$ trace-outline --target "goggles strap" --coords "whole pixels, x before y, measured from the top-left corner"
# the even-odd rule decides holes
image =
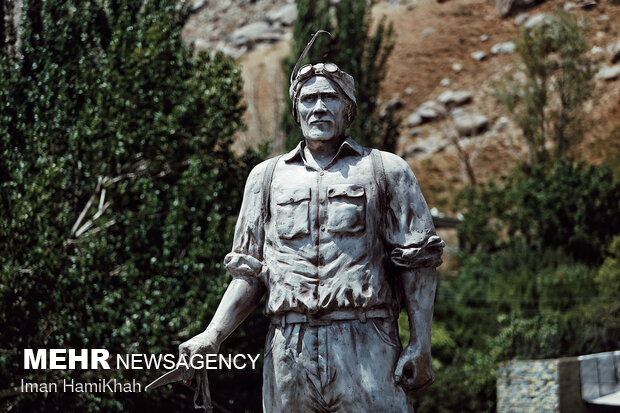
[[[300,64],[303,60],[312,46],[315,40],[318,36],[321,33],[325,33],[329,35],[329,36],[333,38],[333,36],[328,32],[324,30],[318,30],[313,36],[309,43],[306,45],[295,65],[292,72],[291,71],[290,84],[292,85],[295,78]]]

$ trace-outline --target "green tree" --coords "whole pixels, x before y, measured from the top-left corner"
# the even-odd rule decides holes
[[[112,354],[176,352],[176,345],[204,328],[229,280],[221,262],[230,245],[235,213],[239,208],[245,178],[259,158],[254,152],[240,158],[231,153],[232,134],[242,126],[241,72],[231,59],[219,54],[196,53],[180,39],[185,13],[175,1],[30,0],[23,3],[18,43],[3,43],[0,55],[0,302],[1,390],[11,390],[21,381],[58,382],[66,378],[92,382],[101,377],[136,380],[144,386],[157,372],[134,370],[106,371],[23,370],[23,348],[107,348]],[[174,411],[191,407],[191,393],[178,392],[134,393],[80,393],[20,394],[0,400],[4,408],[16,411]],[[223,405],[234,399],[237,412],[260,404],[260,375],[256,372],[241,373],[249,385],[238,387],[229,373],[211,377],[215,402]],[[248,329],[266,327],[254,318],[223,350],[261,348],[261,334],[250,334]]]
[[[462,252],[458,276],[441,275],[436,299],[434,324],[440,327],[441,335],[433,334],[433,353],[437,382],[416,401],[418,412],[479,411],[495,412],[495,370],[497,362],[515,358],[533,359],[573,356],[615,349],[620,338],[617,263],[620,227],[617,211],[620,206],[620,182],[607,167],[573,163],[560,157],[548,164],[521,165],[499,183],[492,182],[467,189],[461,194],[460,205],[465,212],[459,232],[469,243],[469,249]]]
[[[372,21],[366,0],[342,0],[333,6],[329,0],[297,0],[298,17],[293,30],[293,42],[291,54],[283,60],[282,67],[287,76],[291,73],[294,65],[304,48],[315,32],[322,29],[330,32],[335,37],[331,40],[328,35],[319,36],[306,58],[309,63],[332,62],[354,77],[356,84],[356,97],[358,108],[356,119],[347,132],[362,144],[394,151],[400,120],[395,117],[393,108],[389,109],[383,115],[379,113],[378,97],[382,83],[385,78],[387,60],[394,47],[394,34],[392,26],[383,20],[378,23],[372,35],[371,32]],[[285,91],[287,107],[283,114],[282,125],[285,136],[285,147],[292,150],[302,138],[301,131],[295,122],[291,113],[292,105],[288,97],[288,86]]]
[[[522,245],[541,251],[550,248],[561,248],[569,254],[588,263],[600,264],[605,250],[615,234],[620,233],[620,219],[617,213],[620,203],[620,180],[614,177],[609,168],[580,163],[574,164],[564,159],[557,159],[550,165],[521,166],[504,179],[503,184],[491,183],[467,189],[460,194],[458,203],[465,210],[464,219],[459,231],[469,242],[471,251],[493,251],[513,245]]]
[[[545,162],[554,157],[569,156],[575,145],[581,142],[588,125],[583,105],[591,95],[593,71],[586,55],[588,48],[585,38],[586,25],[584,20],[578,22],[573,15],[559,10],[547,22],[532,29],[523,28],[517,40],[517,50],[520,61],[520,68],[525,76],[523,80],[517,79],[511,74],[502,81],[494,85],[495,94],[515,120],[522,130],[529,147],[529,163]],[[548,150],[548,143],[554,144],[553,157]]]
[[[595,280],[601,295],[609,298],[620,297],[620,235],[615,236],[608,249],[606,258],[600,268],[597,276]]]

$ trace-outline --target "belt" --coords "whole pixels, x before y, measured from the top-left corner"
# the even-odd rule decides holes
[[[325,326],[330,325],[334,321],[358,320],[364,324],[367,319],[378,318],[394,318],[390,310],[383,308],[378,309],[373,309],[365,311],[347,310],[339,310],[320,315],[299,313],[295,312],[289,312],[284,314],[271,316],[271,324],[284,326],[287,324],[295,324],[306,323],[310,326]]]

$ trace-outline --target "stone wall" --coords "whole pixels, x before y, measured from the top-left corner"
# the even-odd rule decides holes
[[[559,370],[559,360],[554,358],[549,360],[520,361],[514,360],[502,363],[498,366],[497,389],[497,413],[522,412],[551,413],[560,411]]]

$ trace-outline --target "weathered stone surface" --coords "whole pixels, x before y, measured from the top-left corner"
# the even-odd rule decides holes
[[[529,14],[527,13],[521,13],[517,15],[514,20],[514,23],[519,26],[523,24],[528,20],[529,16]]]
[[[487,128],[488,124],[488,119],[483,115],[475,113],[463,112],[458,114],[454,116],[453,115],[454,125],[458,132],[460,136],[473,136],[478,134],[482,132]]]
[[[297,8],[295,3],[291,3],[275,9],[269,12],[266,16],[267,20],[271,22],[277,22],[285,26],[289,26],[293,24],[297,18]]]
[[[507,41],[509,42],[498,43],[493,46],[492,45],[491,52],[493,54],[507,54],[514,53],[516,49],[516,44],[511,41]]]
[[[476,51],[471,54],[471,56],[472,58],[478,61],[480,61],[484,60],[487,56],[487,54],[483,51]]]
[[[594,0],[590,0],[592,1],[587,1],[583,3],[580,4],[579,7],[585,10],[590,10],[597,6],[598,4],[598,2]]]
[[[266,22],[260,21],[262,22],[257,22],[251,23],[236,30],[231,35],[231,40],[234,46],[240,46],[265,41],[276,41],[284,38],[284,34],[275,29]]]
[[[444,106],[434,101],[427,101],[422,104],[417,111],[418,114],[422,119],[431,121],[445,117],[446,114],[446,110]]]
[[[502,363],[498,366],[497,383],[497,413],[516,412],[559,412],[559,390],[558,359],[550,360],[520,361],[510,361]]]
[[[506,117],[504,116],[500,116],[495,123],[492,128],[492,131],[496,132],[500,132],[504,131],[508,128],[510,124],[510,120]]]
[[[620,40],[618,40],[618,41],[609,45],[608,46],[608,50],[610,54],[610,58],[612,63],[614,63],[619,60],[620,60]]]
[[[551,18],[551,16],[547,14],[541,13],[528,17],[528,18],[523,24],[523,26],[527,29],[532,29],[548,23]]]
[[[450,116],[455,117],[466,113],[466,111],[462,108],[454,108],[450,110]]]
[[[617,79],[620,75],[620,65],[616,65],[612,66],[604,66],[596,73],[595,78],[610,81]]]
[[[512,10],[517,8],[530,6],[538,0],[495,0],[495,7],[501,17],[505,17],[509,15]]]
[[[413,112],[406,120],[406,124],[411,127],[420,125],[423,121],[422,117],[416,112]]]
[[[409,136],[416,137],[414,136],[419,136],[422,132],[422,128],[417,128],[411,128],[408,132]]]
[[[207,5],[208,1],[206,0],[195,0],[189,5],[190,12],[195,12],[199,10],[206,5]]]
[[[571,2],[566,2],[563,7],[565,11],[569,12],[575,9],[579,8],[579,5],[575,3]]]
[[[416,139],[415,143],[411,144],[402,152],[401,156],[404,158],[417,158],[415,159],[425,158],[433,154],[443,150],[451,143],[443,133],[437,133],[422,139]]]
[[[238,58],[254,48],[263,44],[290,38],[293,34],[287,24],[290,19],[290,12],[293,1],[283,0],[189,0],[189,15],[184,27],[183,36],[186,41],[200,43],[200,50],[220,50],[234,58]],[[268,35],[254,39],[248,39],[244,34],[241,39],[235,32],[251,23],[266,22],[271,28]],[[263,30],[268,30],[263,24]]]
[[[516,0],[495,0],[495,7],[497,11],[501,17],[506,17],[510,12],[512,8],[515,1]]]
[[[463,91],[446,91],[439,95],[438,100],[441,103],[447,106],[452,105],[462,105],[467,103],[472,100],[472,94],[470,91],[466,91],[462,90]]]

